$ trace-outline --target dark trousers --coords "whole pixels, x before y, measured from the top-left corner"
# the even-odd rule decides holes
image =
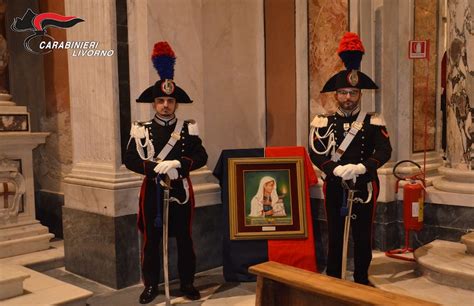
[[[360,203],[354,203],[352,207],[352,214],[357,216],[355,219],[351,219],[351,224],[352,236],[354,244],[354,278],[355,282],[363,284],[368,284],[368,270],[372,257],[372,229],[373,215],[378,191],[378,187],[375,183],[371,183],[374,189],[372,199],[368,204]],[[325,204],[328,227],[328,242],[327,275],[339,278],[341,277],[341,267],[343,244],[343,238],[345,219],[340,213],[343,200],[343,189],[339,180],[333,181],[325,182],[323,188],[325,196]],[[357,188],[361,192],[356,192],[355,197],[359,197],[366,201],[368,193],[366,184]]]
[[[154,222],[157,214],[156,187],[153,183],[148,183],[146,193],[146,200],[142,203],[141,212],[145,220],[143,226],[145,230],[143,234],[142,263],[142,272],[143,280],[145,285],[158,285],[160,278],[160,272],[162,261],[162,253],[160,250],[160,245],[162,241],[162,231],[155,227]],[[178,258],[178,269],[180,281],[182,285],[193,284],[196,265],[196,261],[191,234],[190,225],[192,210],[192,206],[190,201],[182,205],[171,202],[169,208],[169,236],[176,237]]]

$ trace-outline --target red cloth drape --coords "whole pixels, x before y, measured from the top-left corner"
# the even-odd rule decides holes
[[[265,150],[265,157],[304,157],[305,187],[306,209],[307,239],[300,239],[268,240],[268,256],[269,260],[315,272],[317,271],[316,255],[315,248],[310,200],[309,193],[309,187],[317,183],[317,177],[312,165],[311,161],[304,147],[267,147]]]

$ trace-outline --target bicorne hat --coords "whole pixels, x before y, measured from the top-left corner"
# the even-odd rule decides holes
[[[338,53],[344,64],[346,69],[339,72],[332,76],[326,83],[320,93],[335,91],[338,89],[352,87],[362,89],[378,89],[378,87],[370,77],[360,71],[360,64],[365,51],[361,41],[356,33],[348,32],[344,34],[344,35],[339,44]]]
[[[174,75],[174,67],[176,60],[176,56],[168,43],[164,41],[163,42],[159,42],[154,45],[153,51],[151,59],[154,67],[157,71],[160,78],[154,85],[149,87],[141,93],[136,102],[145,103],[152,103],[158,97],[170,97],[175,98],[177,103],[192,103],[192,101],[186,92],[173,81]]]

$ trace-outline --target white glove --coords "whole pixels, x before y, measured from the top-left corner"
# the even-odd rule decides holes
[[[172,169],[176,169],[181,167],[181,163],[177,160],[166,160],[158,163],[158,164],[154,169],[155,172],[159,174],[163,174],[167,173]]]
[[[174,168],[170,169],[167,173],[168,177],[172,180],[174,180],[178,179],[179,175],[177,170]]]
[[[344,166],[343,167],[342,171],[341,176],[344,180],[351,180],[349,179],[355,180],[355,178],[359,175],[366,173],[366,167],[360,163],[358,164],[348,164]]]
[[[344,174],[345,166],[342,166],[340,165],[336,167],[333,171],[333,173],[335,176],[342,177],[343,172]]]

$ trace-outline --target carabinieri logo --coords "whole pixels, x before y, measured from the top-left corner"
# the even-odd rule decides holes
[[[69,28],[85,20],[72,16],[64,16],[59,14],[48,12],[47,13],[35,14],[31,9],[27,9],[22,18],[16,17],[11,25],[11,29],[16,32],[21,32],[30,31],[34,33],[24,40],[24,45],[25,49],[34,54],[45,54],[51,52],[53,48],[51,46],[51,41],[54,41],[54,38],[47,34],[46,29],[50,27],[65,28]],[[33,50],[31,46],[32,40],[41,36],[41,42],[39,45],[38,51]],[[50,47],[46,49],[43,40],[46,36],[49,40]]]

